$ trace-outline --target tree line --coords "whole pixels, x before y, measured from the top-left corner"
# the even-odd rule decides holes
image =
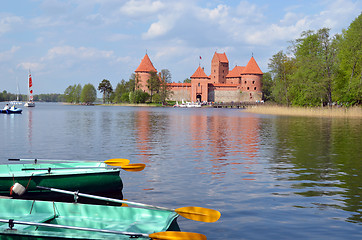
[[[128,81],[122,79],[121,82],[117,83],[115,90],[108,79],[103,79],[99,84],[97,90],[99,90],[103,95],[102,99],[103,103],[144,103],[148,102],[159,103],[165,103],[168,97],[171,92],[169,87],[167,84],[171,82],[171,73],[167,68],[158,73],[154,72],[150,72],[150,78],[148,79],[146,87],[148,88],[149,92],[145,92],[140,89],[141,85],[140,80],[138,75],[134,74],[131,75]],[[79,84],[72,85],[68,86],[64,92],[64,98],[66,102],[73,103],[84,103],[88,104],[92,103],[96,100],[97,96],[96,88],[90,82],[83,87]]]
[[[291,42],[287,53],[280,51],[272,56],[267,67],[271,70],[263,75],[263,93],[265,100],[270,100],[280,104],[302,106],[313,106],[341,104],[348,106],[356,104],[361,104],[362,98],[362,13],[351,23],[347,30],[343,30],[342,34],[337,34],[330,37],[330,29],[324,28],[314,31],[304,31],[299,38]]]
[[[51,102],[63,102],[64,100],[64,96],[63,94],[59,94],[53,93],[55,94],[37,94],[33,96],[34,101]],[[22,101],[27,101],[28,97],[28,96],[24,94],[16,95],[18,94],[9,93],[5,90],[2,91],[4,92],[0,92],[0,102],[3,101],[13,101],[17,100]]]

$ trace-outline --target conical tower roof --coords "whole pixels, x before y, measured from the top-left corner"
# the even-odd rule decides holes
[[[191,77],[192,78],[208,78],[208,77],[205,73],[203,69],[199,66],[195,72]]]
[[[157,71],[153,65],[150,59],[147,54],[146,54],[142,60],[140,64],[136,70],[134,71],[137,72],[150,72],[152,71],[157,72]]]
[[[240,77],[243,72],[243,71],[245,67],[241,66],[235,66],[233,70],[230,71],[226,77],[227,78],[231,78]]]
[[[260,69],[258,65],[253,57],[251,57],[251,58],[246,66],[243,71],[242,74],[263,74],[263,73]]]

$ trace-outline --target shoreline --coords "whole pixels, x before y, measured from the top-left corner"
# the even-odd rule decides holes
[[[332,118],[336,117],[341,118],[362,118],[362,107],[357,106],[355,107],[338,107],[340,108],[335,107],[329,108],[331,107],[292,107],[269,105],[261,106],[254,106],[244,109],[245,112],[259,114],[290,116],[315,117],[327,117]]]
[[[293,107],[281,106],[265,104],[266,105],[260,105],[248,107],[242,110],[245,112],[259,114],[287,116],[315,117],[341,118],[362,118],[362,106],[346,107]],[[108,104],[101,104],[93,104],[100,106],[114,106],[137,107],[162,107],[148,104],[132,104],[128,103]],[[207,108],[212,108],[212,106],[207,106]],[[162,106],[165,107],[173,107],[171,106]],[[65,104],[70,104],[68,103],[62,103]]]

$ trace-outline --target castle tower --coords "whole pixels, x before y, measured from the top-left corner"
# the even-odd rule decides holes
[[[241,88],[242,92],[244,92],[248,94],[247,100],[251,101],[255,100],[259,101],[262,100],[262,81],[263,73],[260,69],[258,65],[253,57],[251,57],[251,58],[241,74]]]
[[[157,71],[153,65],[150,59],[147,54],[145,55],[137,69],[135,71],[136,79],[134,80],[138,81],[137,84],[136,88],[139,89],[143,90],[144,92],[148,92],[147,84],[147,80],[149,79],[151,75],[150,72],[152,71],[157,73]]]
[[[195,72],[190,78],[191,78],[191,101],[195,102],[200,101],[200,102],[204,101],[208,101],[208,82],[209,78],[205,73],[203,69],[199,66]]]
[[[215,52],[211,64],[211,68],[210,83],[226,83],[226,76],[228,75],[229,71],[229,62],[225,53],[219,53]]]

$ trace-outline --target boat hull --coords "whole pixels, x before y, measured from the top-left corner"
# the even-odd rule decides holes
[[[19,183],[26,188],[26,192],[24,196],[28,194],[52,194],[48,191],[37,188],[37,186],[50,187],[74,191],[78,190],[82,192],[93,193],[110,192],[121,191],[123,187],[122,181],[120,177],[120,168],[109,168],[103,163],[59,163],[57,164],[18,164],[0,165],[0,195],[10,195],[10,189],[15,183]],[[46,170],[23,170],[25,169],[48,169]],[[65,169],[73,167],[75,169]],[[77,169],[77,167],[81,167],[81,169]],[[87,166],[91,168],[87,169],[86,170]],[[56,168],[65,168],[63,169],[58,169]]]
[[[9,109],[5,110],[0,110],[0,113],[9,114],[21,114],[22,113],[22,109],[16,108],[18,109],[13,110]]]
[[[33,102],[28,102],[23,105],[26,107],[35,107],[35,103]]]
[[[60,226],[69,226],[79,228],[89,228],[103,230],[129,232],[133,233],[148,234],[165,231],[169,229],[172,225],[176,223],[177,213],[168,211],[126,207],[70,203],[28,200],[12,199],[0,199],[0,219],[5,220],[12,219],[18,221],[37,223],[45,223]],[[0,238],[3,239],[130,239],[129,235],[117,234],[70,229],[66,229],[54,227],[34,226],[23,225],[15,223],[13,229],[9,229],[9,223],[0,222]]]

